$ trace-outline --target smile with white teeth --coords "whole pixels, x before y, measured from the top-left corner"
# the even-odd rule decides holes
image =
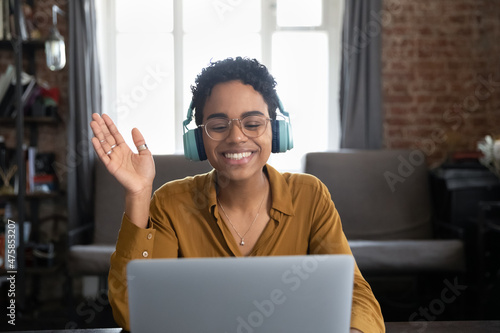
[[[224,156],[229,159],[236,160],[240,160],[244,158],[249,157],[251,154],[251,152],[246,152],[242,153],[225,153]]]

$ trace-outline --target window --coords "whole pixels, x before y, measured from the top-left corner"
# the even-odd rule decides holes
[[[273,154],[269,162],[281,171],[301,171],[303,155],[309,151],[319,151],[338,148],[339,142],[338,96],[341,44],[340,37],[343,0],[311,0],[113,0],[98,2],[98,35],[103,87],[103,110],[113,118],[128,143],[132,145],[130,130],[137,126],[145,137],[152,152],[156,154],[182,153],[182,125],[191,97],[190,87],[199,71],[211,61],[238,56],[256,58],[267,66],[278,82],[277,90],[286,110],[290,113],[295,148],[284,154]]]

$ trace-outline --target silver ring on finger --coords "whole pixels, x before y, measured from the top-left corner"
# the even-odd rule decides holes
[[[144,150],[147,150],[148,148],[146,144],[141,144],[143,145],[140,145],[136,147],[139,153],[140,152]]]
[[[115,144],[111,146],[110,149],[112,149],[116,147],[118,145]]]
[[[111,148],[107,153],[106,151],[106,155],[110,155],[113,151]]]
[[[103,140],[99,140],[100,144],[101,143],[107,142],[106,141],[104,138]]]

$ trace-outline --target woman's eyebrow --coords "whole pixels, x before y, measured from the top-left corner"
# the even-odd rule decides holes
[[[216,113],[209,115],[207,118],[207,120],[213,118],[228,118],[228,116],[224,113]]]
[[[264,113],[260,111],[247,111],[242,114],[241,117],[242,118],[250,116],[259,115],[264,115]],[[229,119],[229,117],[224,113],[215,113],[210,115],[207,117],[207,121],[208,119],[217,118],[225,118]]]
[[[241,117],[242,118],[250,116],[260,115],[265,116],[263,115],[265,114],[260,111],[247,111],[249,112],[244,112]]]

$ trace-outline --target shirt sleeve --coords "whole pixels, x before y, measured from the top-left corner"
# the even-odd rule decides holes
[[[138,227],[132,223],[126,214],[124,213],[115,251],[111,256],[110,269],[108,277],[108,296],[116,323],[125,330],[130,330],[129,323],[128,296],[126,270],[127,264],[132,260],[149,258],[152,256],[154,241],[156,230],[150,227],[143,229]]]
[[[125,330],[129,330],[129,319],[128,296],[126,268],[128,263],[132,260],[139,259],[166,258],[171,258],[178,257],[178,242],[175,231],[172,228],[170,223],[172,219],[178,218],[175,215],[178,210],[172,208],[174,204],[168,199],[173,196],[168,192],[160,192],[156,191],[153,195],[150,203],[148,227],[144,229],[136,226],[129,218],[126,214],[123,215],[121,227],[119,233],[115,252],[111,255],[110,271],[108,277],[108,296],[116,323]]]
[[[314,213],[309,252],[312,254],[352,254],[351,250],[342,228],[340,217],[331,199],[330,194],[324,185],[320,184],[321,190],[317,201],[317,206]],[[374,333],[385,332],[385,326],[379,303],[376,299],[369,285],[364,278],[355,263],[353,293],[351,319],[351,327],[359,330],[365,333]]]

